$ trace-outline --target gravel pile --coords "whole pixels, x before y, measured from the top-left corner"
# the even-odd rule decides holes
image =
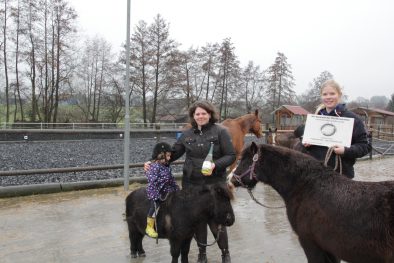
[[[36,142],[0,143],[0,171],[21,170],[90,166],[123,164],[124,154],[124,144],[123,140],[85,140],[81,141],[56,141]],[[85,172],[48,174],[42,175],[0,176],[0,186],[54,183],[74,182],[118,178],[123,178],[123,169],[117,170],[91,171]],[[152,149],[157,140],[153,138],[151,139],[136,139],[130,138],[130,163],[142,163],[150,159]],[[142,168],[129,169],[132,176],[143,176]],[[176,140],[172,138],[162,138],[162,140],[172,144]],[[180,171],[180,165],[173,165],[174,172]]]

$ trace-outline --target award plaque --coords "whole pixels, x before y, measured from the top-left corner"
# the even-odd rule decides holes
[[[306,144],[325,146],[330,147],[334,145],[341,145],[346,147],[350,147],[353,129],[354,122],[353,118],[320,115],[308,114],[307,117],[302,143],[308,143]]]

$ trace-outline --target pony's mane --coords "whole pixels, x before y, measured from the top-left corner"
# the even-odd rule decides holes
[[[166,200],[168,202],[172,202],[172,199],[177,198],[175,199],[186,201],[186,202],[190,200],[191,201],[196,199],[194,198],[198,198],[204,193],[208,193],[212,191],[217,191],[222,195],[227,198],[228,198],[233,201],[234,197],[233,192],[228,188],[227,184],[223,183],[215,183],[217,184],[209,185],[204,185],[191,187],[186,189],[182,189],[178,191],[173,192],[169,194]]]
[[[294,167],[293,171],[306,176],[312,171],[321,170],[325,176],[329,176],[338,175],[331,167],[325,167],[322,161],[320,161],[309,155],[298,151],[296,151],[286,147],[274,146],[266,144],[261,144],[260,149],[263,153],[263,159],[264,157],[264,152],[268,152],[275,156],[278,156],[286,158],[286,161],[292,163]]]

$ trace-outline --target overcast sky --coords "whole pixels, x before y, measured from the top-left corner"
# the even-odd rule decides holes
[[[181,44],[180,49],[186,50],[190,47],[200,47],[208,43],[221,43],[223,39],[230,38],[234,44],[235,52],[244,68],[250,59],[263,70],[273,64],[278,51],[286,55],[291,66],[296,85],[294,89],[298,96],[308,88],[308,84],[322,72],[326,70],[333,74],[351,100],[361,96],[368,99],[373,96],[385,96],[389,98],[394,91],[394,0],[233,0],[131,0],[131,35],[138,21],[143,20],[150,24],[158,13],[170,24],[170,37]],[[102,36],[113,45],[114,51],[119,51],[121,45],[126,39],[127,9],[127,0],[68,0],[79,14],[78,23],[87,34]]]

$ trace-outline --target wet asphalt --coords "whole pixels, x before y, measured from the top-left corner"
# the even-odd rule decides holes
[[[130,186],[130,191],[124,191],[122,187],[43,195],[0,199],[0,262],[4,263],[71,262],[85,263],[91,262],[102,263],[140,263],[171,262],[168,240],[159,240],[157,245],[154,239],[145,238],[143,244],[148,256],[144,258],[131,259],[129,249],[129,242],[126,222],[123,220],[124,206],[124,200],[128,193],[141,185],[135,184]],[[236,220],[235,224],[228,229],[229,237],[230,251],[233,263],[293,263],[306,262],[306,258],[298,242],[297,237],[290,228],[284,209],[271,209],[263,208],[255,203],[244,189],[238,189],[233,204]],[[361,162],[356,163],[356,180],[371,181],[394,180],[394,157]],[[283,202],[274,190],[260,183],[254,191],[256,198],[264,204],[272,206],[282,206]],[[221,263],[219,248],[215,245],[207,249],[209,263]],[[196,262],[198,250],[195,242],[193,241],[189,257],[189,262]],[[209,243],[213,235],[209,235]]]

